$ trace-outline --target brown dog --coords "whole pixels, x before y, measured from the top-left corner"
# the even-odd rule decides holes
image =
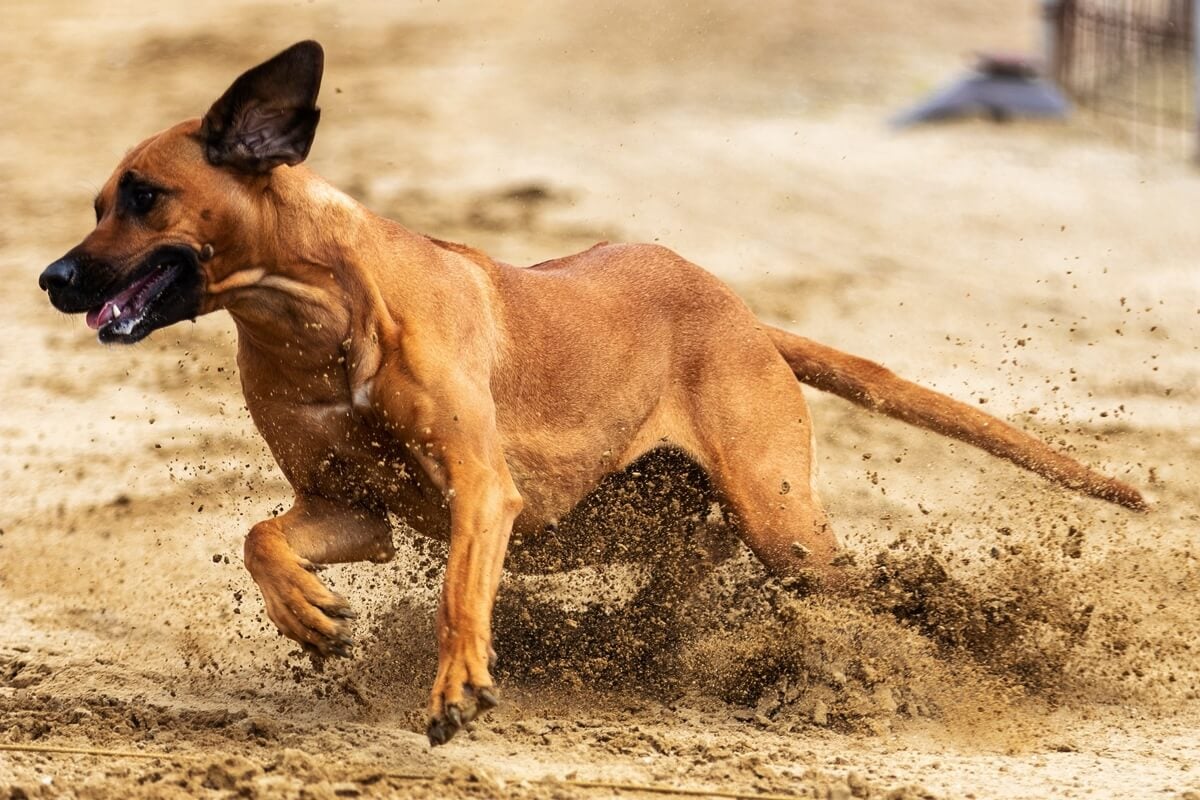
[[[836,541],[810,481],[812,427],[799,381],[982,448],[1074,489],[1138,510],[1145,507],[1138,491],[1089,469],[980,411],[898,378],[877,365],[761,324],[731,291],[708,273],[661,246],[605,245],[523,270],[500,264],[469,248],[432,239],[376,216],[299,165],[307,155],[319,118],[316,101],[324,59],[319,44],[303,41],[239,77],[206,114],[151,137],[128,154],[96,198],[97,226],[82,243],[41,273],[40,284],[60,311],[84,313],[102,342],[133,342],[162,327],[219,309],[229,310],[238,329],[238,361],[247,407],[296,494],[289,512],[254,525],[245,541],[245,562],[264,597],[267,613],[282,633],[320,655],[348,655],[350,610],[313,573],[318,563],[389,560],[393,553],[388,513],[396,513],[424,534],[449,540],[449,558],[437,623],[439,667],[429,707],[429,739],[445,742],[471,717],[497,703],[491,675],[491,614],[511,532],[532,547],[607,476],[660,448],[681,452],[704,471],[739,536],[773,573],[837,580]]]

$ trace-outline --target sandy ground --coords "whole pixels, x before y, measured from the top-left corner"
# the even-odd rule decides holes
[[[134,3],[55,0],[4,4],[0,98],[0,319],[0,745],[59,745],[170,753],[166,759],[0,752],[0,797],[606,796],[617,793],[560,781],[618,781],[822,797],[1196,797],[1200,790],[1199,428],[1193,411],[1200,394],[1200,231],[1193,214],[1200,179],[1174,153],[1132,152],[1086,119],[1063,125],[969,123],[896,135],[881,124],[888,113],[941,81],[976,47],[1025,48],[1037,36],[1032,2],[824,3],[504,3]],[[1008,465],[813,393],[823,496],[864,580],[860,598],[801,601],[767,580],[743,553],[697,590],[688,613],[663,631],[606,595],[606,570],[505,580],[497,628],[505,704],[472,733],[431,751],[420,713],[434,664],[430,617],[441,553],[398,530],[402,558],[384,567],[340,566],[331,579],[363,611],[356,659],[317,671],[272,630],[238,554],[248,526],[289,502],[288,489],[243,411],[227,317],[161,331],[137,348],[101,348],[81,321],[54,313],[36,287],[36,273],[89,229],[91,196],[128,146],[177,119],[200,114],[243,67],[310,35],[324,42],[329,57],[313,166],[369,205],[425,232],[472,243],[513,264],[532,263],[604,240],[662,241],[731,282],[763,318],[867,357],[1029,428],[1145,489],[1155,508],[1143,516],[1064,493]]]

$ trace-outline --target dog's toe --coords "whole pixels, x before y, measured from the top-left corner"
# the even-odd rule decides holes
[[[468,727],[474,720],[484,713],[496,707],[500,703],[494,687],[466,687],[475,699],[474,703],[461,704],[456,702],[444,703],[441,711],[432,715],[427,726],[427,735],[432,746],[437,746],[446,743],[461,730]]]
[[[493,688],[489,687],[482,687],[476,691],[477,707],[476,716],[481,713],[485,712],[494,708],[499,704],[498,698]]]
[[[448,742],[462,727],[461,713],[450,714],[451,709],[458,713],[457,707],[449,706],[444,714],[431,718],[427,727],[427,735],[431,746],[439,746]]]
[[[309,627],[303,633],[316,648],[326,657],[334,657],[351,658],[354,642],[347,622],[341,620],[345,618],[326,616],[326,624]]]

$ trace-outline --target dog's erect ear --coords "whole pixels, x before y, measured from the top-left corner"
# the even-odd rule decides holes
[[[323,50],[316,41],[304,41],[293,45],[269,60],[243,73],[213,105],[204,117],[200,133],[205,146],[208,161],[216,166],[228,166],[245,171],[262,173],[282,164],[294,165],[303,161],[308,154],[320,116],[316,103],[323,71]]]

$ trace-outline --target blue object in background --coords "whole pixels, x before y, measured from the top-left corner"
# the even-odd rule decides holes
[[[981,56],[975,68],[970,74],[939,90],[912,108],[891,119],[893,127],[904,127],[915,124],[978,115],[987,116],[998,122],[1021,117],[1062,118],[1070,112],[1070,104],[1059,88],[1049,81],[1040,77],[1035,67],[1023,58],[1010,56]]]

